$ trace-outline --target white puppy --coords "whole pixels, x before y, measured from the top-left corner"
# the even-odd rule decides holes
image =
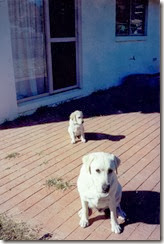
[[[117,217],[125,219],[126,214],[121,210],[120,204],[122,193],[122,188],[120,184],[117,179],[117,177],[114,171],[116,170],[120,163],[120,161],[117,157],[112,154],[101,152],[95,152],[84,156],[82,159],[83,163],[77,183],[78,189],[80,196],[82,208],[79,212],[80,220],[80,226],[84,228],[89,225],[88,216],[88,208],[95,208],[99,210],[104,210],[109,208],[111,213],[111,231],[117,233],[121,233],[121,228],[117,221]]]
[[[84,129],[83,122],[84,124],[83,117],[83,113],[80,111],[76,110],[75,112],[71,113],[69,123],[68,131],[70,135],[71,141],[71,143],[75,143],[76,141],[76,137],[80,137],[82,142],[86,142],[84,134]]]

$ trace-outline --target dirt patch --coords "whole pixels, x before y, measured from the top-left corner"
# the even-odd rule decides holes
[[[17,223],[5,215],[4,214],[0,214],[0,240],[8,241],[25,240],[39,240],[37,230],[32,229],[24,223],[23,222],[19,223]]]

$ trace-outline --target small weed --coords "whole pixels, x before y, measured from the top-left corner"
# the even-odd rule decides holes
[[[49,187],[56,187],[54,188],[62,190],[64,191],[72,186],[69,182],[65,182],[60,178],[51,178],[53,179],[49,179],[47,180],[45,185]]]
[[[43,154],[43,151],[36,153],[39,157],[40,156]]]
[[[42,162],[39,166],[45,165],[49,163],[48,160],[46,160]]]
[[[9,170],[11,168],[9,167],[4,170]]]
[[[0,240],[8,241],[25,240],[38,240],[37,231],[35,231],[27,226],[24,222],[18,223],[17,223],[3,214],[0,214]]]
[[[5,159],[9,159],[18,157],[20,154],[21,153],[13,152],[15,153],[11,153],[5,157]]]

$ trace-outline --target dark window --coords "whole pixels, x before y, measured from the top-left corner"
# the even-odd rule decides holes
[[[146,35],[146,27],[145,29],[146,20],[147,0],[116,0],[116,35],[119,36],[141,36]]]

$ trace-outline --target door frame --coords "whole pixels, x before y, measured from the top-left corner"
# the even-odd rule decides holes
[[[48,77],[48,81],[49,93],[52,94],[66,91],[77,88],[81,88],[81,63],[82,65],[81,58],[81,10],[81,0],[75,0],[75,37],[55,38],[51,38],[50,33],[50,29],[49,10],[49,4],[48,0],[44,0],[45,18],[45,25],[46,41],[47,65]],[[51,43],[62,42],[73,42],[71,41],[75,41],[76,53],[76,85],[71,86],[64,88],[63,88],[56,90],[53,89],[53,79],[52,64],[51,47]]]

